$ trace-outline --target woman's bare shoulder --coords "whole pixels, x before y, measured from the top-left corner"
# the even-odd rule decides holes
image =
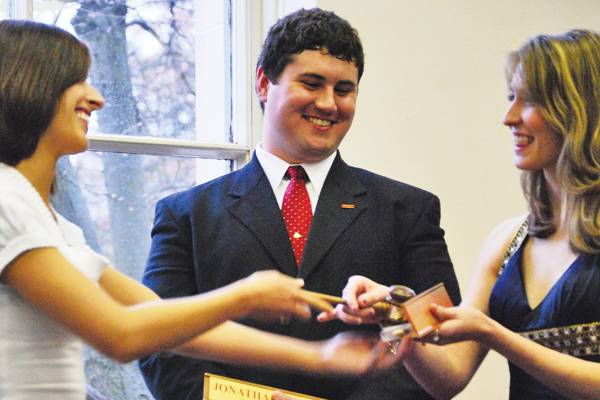
[[[492,262],[483,262],[482,264],[490,268],[498,266],[498,268],[506,253],[506,250],[527,217],[527,214],[522,214],[505,220],[496,225],[489,233],[483,245],[481,255],[484,258]]]

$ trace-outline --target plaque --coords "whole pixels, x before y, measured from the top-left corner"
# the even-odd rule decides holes
[[[294,399],[305,400],[326,400],[320,398],[285,390],[231,378],[209,373],[205,373],[204,378],[204,393],[203,400],[271,400],[273,392],[278,391],[286,394]]]
[[[404,316],[410,324],[413,336],[418,338],[422,338],[432,332],[439,322],[435,316],[431,312],[429,308],[432,303],[445,307],[452,307],[453,304],[447,292],[443,283],[439,283],[404,302],[402,305]]]

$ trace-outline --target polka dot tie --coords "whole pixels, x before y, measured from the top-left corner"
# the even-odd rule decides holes
[[[312,219],[312,209],[309,196],[305,184],[307,177],[305,170],[300,166],[290,166],[286,173],[290,180],[283,198],[282,213],[294,254],[297,266],[301,265],[304,248]]]

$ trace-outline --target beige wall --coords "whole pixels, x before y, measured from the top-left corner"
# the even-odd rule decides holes
[[[518,175],[512,164],[512,140],[507,129],[500,124],[507,103],[503,74],[503,61],[507,52],[518,47],[528,36],[540,33],[555,33],[578,27],[600,30],[600,1],[596,0],[369,0],[318,0],[319,7],[335,11],[358,29],[366,51],[366,68],[360,87],[358,110],[353,127],[341,147],[346,162],[428,189],[440,196],[442,203],[442,224],[447,233],[447,241],[463,291],[467,286],[474,261],[482,241],[489,230],[500,221],[525,210],[518,183]],[[472,382],[458,399],[507,399],[508,373],[504,361],[495,354],[488,358]]]

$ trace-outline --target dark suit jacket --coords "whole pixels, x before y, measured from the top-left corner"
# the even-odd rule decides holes
[[[338,154],[323,186],[313,219],[305,250],[303,264],[298,272],[281,213],[271,187],[256,157],[244,168],[207,183],[163,199],[157,204],[150,254],[143,282],[164,298],[197,294],[220,287],[247,276],[258,270],[275,268],[289,275],[305,278],[305,289],[339,295],[351,275],[360,274],[387,285],[402,284],[412,287],[417,293],[439,282],[444,282],[454,302],[458,303],[460,299],[458,286],[439,223],[440,213],[438,198],[423,190],[345,164]],[[315,377],[212,363],[169,354],[158,354],[142,360],[140,366],[150,389],[159,400],[202,399],[203,372],[211,372],[331,399],[410,399],[429,398],[401,366],[380,376],[360,379]],[[338,322],[317,323],[266,324],[248,320],[240,322],[270,331],[311,340],[328,338],[343,330],[358,329]],[[342,203],[354,204],[356,208],[341,208]],[[378,327],[361,327],[376,331]]]

